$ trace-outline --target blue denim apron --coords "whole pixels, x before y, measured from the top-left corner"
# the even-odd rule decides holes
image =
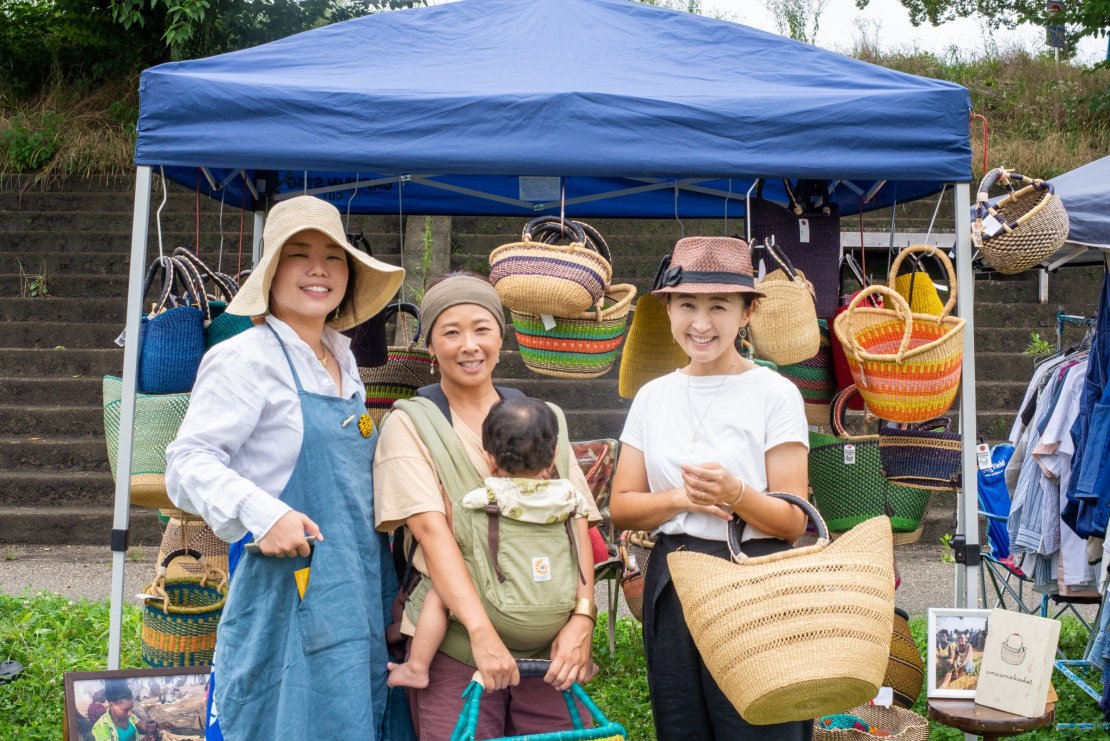
[[[306,392],[284,346],[279,339],[297,389],[303,417],[303,441],[295,468],[279,499],[317,522],[324,537],[310,557],[276,558],[247,553],[239,561],[219,628],[214,667],[219,680],[214,689],[220,729],[226,739],[347,738],[380,741],[387,700],[386,671],[387,651],[384,637],[383,564],[388,562],[388,553],[382,553],[382,538],[373,529],[371,471],[375,437],[363,438],[357,420],[366,410],[357,397],[346,399]],[[298,594],[293,572],[311,566],[309,582],[303,601]]]

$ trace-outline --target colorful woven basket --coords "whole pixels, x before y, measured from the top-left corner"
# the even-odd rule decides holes
[[[385,311],[388,315],[385,321],[401,313],[407,314],[418,320],[414,338],[405,345],[388,347],[386,364],[376,367],[359,367],[360,378],[365,385],[367,410],[375,425],[379,424],[396,400],[414,397],[417,389],[433,382],[431,354],[420,344],[421,330],[419,308],[412,303],[399,302],[389,306]]]
[[[780,366],[800,363],[814,357],[820,351],[820,337],[813,288],[801,271],[796,271],[788,259],[770,240],[761,248],[781,267],[766,275],[757,285],[756,289],[766,295],[757,302],[750,320],[751,340],[758,358],[769,360]]]
[[[204,564],[204,556],[197,551],[180,550],[166,554],[160,564],[157,578],[143,591],[154,597],[145,600],[142,620],[141,649],[143,662],[152,667],[204,666],[212,663],[216,641],[216,633],[227,592],[227,573],[208,567],[203,575],[168,578],[166,574],[169,564],[176,559],[189,556]]]
[[[500,737],[490,741],[616,741],[629,738],[623,726],[608,719],[576,681],[569,689],[562,692],[573,730],[567,730],[508,737]],[[480,673],[475,671],[473,678],[464,691],[465,701],[449,741],[477,741],[477,729],[481,700],[484,689]],[[544,676],[550,667],[550,660],[517,660],[521,678]],[[578,704],[582,705],[592,717],[593,727],[587,728],[580,717]]]
[[[682,550],[667,555],[672,578],[689,630],[710,673],[741,716],[750,723],[759,725],[811,719],[827,713],[841,712],[873,699],[881,684],[889,658],[895,587],[891,533],[887,518],[873,518],[830,544],[825,524],[810,502],[790,494],[770,493],[771,497],[782,499],[802,508],[816,527],[817,543],[753,559],[741,553],[743,523],[735,518],[729,525],[729,547],[734,563],[709,555]]]
[[[1066,240],[1070,227],[1068,215],[1052,184],[1038,179],[1030,178],[999,167],[987,173],[979,187],[972,236],[972,240],[987,264],[1002,274],[1015,274],[1036,266],[1060,249]],[[998,182],[1010,191],[991,207],[989,191]],[[1015,192],[1011,186],[1012,181],[1029,183]]]
[[[556,325],[550,329],[546,328],[541,317],[512,310],[512,319],[521,357],[526,367],[539,374],[559,378],[587,379],[602,376],[612,368],[618,351],[623,341],[632,300],[637,290],[632,284],[619,284],[611,287],[606,294],[604,307],[600,311],[591,310],[582,312],[570,317],[555,316]]]
[[[883,684],[892,688],[895,703],[904,708],[911,708],[918,698],[924,682],[925,670],[923,659],[910,630],[908,623],[909,615],[903,610],[896,607],[892,635],[890,655]]]
[[[172,513],[165,526],[160,544],[157,562],[167,564],[165,576],[169,579],[181,577],[198,577],[213,569],[223,573],[228,573],[228,543],[220,539],[200,517],[188,514],[180,510],[158,510]],[[199,561],[190,557],[179,557],[166,562],[166,556],[174,551],[185,552],[199,552],[203,558]]]
[[[154,508],[172,507],[165,487],[166,448],[175,438],[188,408],[190,393],[166,394],[150,394],[136,393],[132,445],[130,495],[131,505]],[[116,475],[120,430],[120,410],[122,402],[122,379],[106,375],[103,379],[103,412],[105,437],[110,468],[114,479]]]
[[[955,274],[950,261],[943,253],[930,246],[906,247],[896,258],[891,273],[896,275],[900,261],[914,252],[933,252],[948,270],[951,289],[949,299],[940,315],[913,314],[906,302],[896,291],[886,286],[872,285],[856,294],[846,311],[835,319],[834,330],[843,347],[855,384],[869,409],[880,418],[897,423],[922,422],[944,414],[951,406],[961,381],[963,336],[966,320],[949,316],[957,297]],[[873,294],[882,295],[885,308],[862,307],[863,301]]]
[[[960,489],[962,458],[962,437],[958,432],[949,432],[951,420],[945,416],[934,420],[909,426],[906,430],[894,427],[881,427],[879,431],[879,448],[883,476],[890,482],[898,485],[942,491],[954,491]]]
[[[807,420],[810,425],[822,426],[828,424],[829,420],[831,402],[836,392],[836,381],[832,363],[830,332],[827,320],[821,318],[818,322],[820,337],[820,346],[816,355],[802,362],[779,367],[778,372],[798,387],[803,399]]]
[[[632,399],[644,384],[688,364],[689,358],[673,338],[664,300],[650,294],[645,294],[637,299],[621,356],[618,386],[618,393],[621,398]]]
[[[834,435],[810,432],[810,450],[808,458],[809,477],[815,504],[832,532],[844,532],[873,517],[884,515],[889,517],[892,529],[906,537],[899,542],[913,542],[912,534],[920,535],[920,526],[928,506],[929,492],[924,489],[893,485],[883,477],[878,435],[849,436],[844,427],[844,419],[849,400],[856,390],[851,386],[839,393],[834,400],[830,422]]]
[[[655,543],[647,531],[621,531],[618,544],[620,556],[625,565],[624,572],[621,579],[621,584],[626,603],[632,616],[639,622],[643,623],[643,595],[644,583],[651,554]]]
[[[812,740],[817,741],[861,741],[878,738],[894,741],[930,741],[930,728],[928,720],[910,710],[894,706],[887,708],[867,704],[849,710],[845,713],[817,718],[814,722]]]
[[[540,217],[525,226],[521,241],[500,246],[490,254],[490,279],[502,301],[511,311],[538,315],[546,314],[555,316],[581,312],[601,306],[612,279],[612,266],[609,257],[598,252],[600,245],[587,246],[587,239],[581,227],[573,221],[560,222],[558,226],[570,241],[568,246],[548,243],[552,217]]]

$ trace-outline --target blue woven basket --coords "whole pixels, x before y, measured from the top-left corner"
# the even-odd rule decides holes
[[[950,431],[950,418],[942,417],[927,422],[911,425],[906,429],[885,426],[879,430],[879,449],[883,476],[890,482],[902,486],[943,491],[954,491],[960,488],[961,482],[962,448],[961,435]]]
[[[143,296],[147,294],[156,276],[161,272],[162,284],[159,298],[150,314],[142,318],[139,335],[139,353],[137,383],[138,391],[148,394],[163,394],[182,393],[191,391],[201,359],[206,349],[205,338],[205,323],[209,317],[207,298],[202,299],[190,274],[175,258],[160,256],[153,261],[146,275]]]

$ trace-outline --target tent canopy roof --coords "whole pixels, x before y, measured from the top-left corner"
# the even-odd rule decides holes
[[[405,185],[406,211],[426,213],[526,213],[540,209],[503,200],[522,200],[517,176],[565,176],[569,195],[651,185],[652,179],[714,181],[712,189],[743,191],[754,177],[851,181],[859,191],[880,180],[904,182],[899,201],[936,191],[941,183],[970,180],[969,93],[959,85],[900,73],[740,25],[621,0],[470,0],[445,5],[376,14],[310,31],[264,45],[206,59],[160,65],[143,72],[136,164],[169,167],[168,176],[193,186],[196,167],[205,166],[217,176],[239,170],[267,172],[282,191],[303,188],[306,172],[310,183],[426,173],[447,181],[454,190],[431,189],[428,201],[443,199],[440,209],[418,207],[421,184]],[[594,203],[594,214],[641,216],[674,214],[673,194],[631,195]],[[398,197],[380,182],[377,197],[356,198],[353,212],[396,212]],[[461,193],[459,189],[499,194],[501,203]],[[714,197],[713,216],[721,212],[719,195]]]

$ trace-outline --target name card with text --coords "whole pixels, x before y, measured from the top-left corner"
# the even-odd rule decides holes
[[[1059,621],[994,608],[988,620],[989,625],[975,698],[975,703],[1025,717],[1037,717],[1043,715],[1051,684],[1051,679],[1060,630]]]

